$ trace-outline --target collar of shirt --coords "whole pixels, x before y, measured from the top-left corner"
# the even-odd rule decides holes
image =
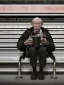
[[[41,28],[39,32],[41,35],[42,31]]]

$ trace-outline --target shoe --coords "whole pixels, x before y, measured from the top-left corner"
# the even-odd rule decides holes
[[[37,78],[37,72],[32,72],[31,79],[32,80],[36,80]]]
[[[39,70],[38,77],[39,80],[44,80],[44,73],[40,71]]]

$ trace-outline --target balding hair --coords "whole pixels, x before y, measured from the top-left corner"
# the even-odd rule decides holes
[[[41,18],[37,17],[36,17],[32,19],[31,23],[32,25],[34,21],[37,20],[41,21],[41,24],[43,24],[43,22]]]

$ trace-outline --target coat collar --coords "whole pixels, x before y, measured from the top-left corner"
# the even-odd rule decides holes
[[[40,28],[43,32],[47,30],[43,27]],[[33,27],[30,28],[31,30],[32,33],[34,30],[34,28]],[[41,32],[41,31],[40,30],[40,32]]]

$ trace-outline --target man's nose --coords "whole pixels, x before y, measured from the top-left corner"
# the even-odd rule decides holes
[[[37,23],[36,26],[39,26]]]

